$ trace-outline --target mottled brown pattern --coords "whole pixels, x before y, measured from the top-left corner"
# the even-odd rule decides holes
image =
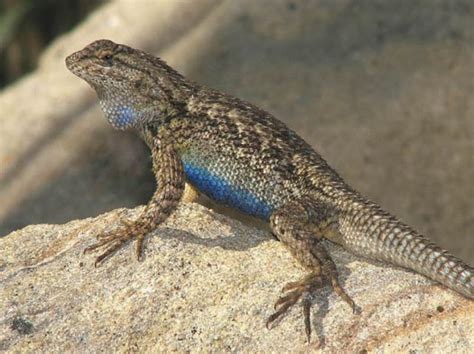
[[[96,261],[101,261],[131,239],[137,239],[139,255],[144,236],[168,217],[176,207],[183,192],[185,179],[191,177],[183,171],[183,166],[197,164],[211,183],[226,182],[225,193],[235,187],[244,197],[249,195],[270,210],[259,215],[270,222],[273,231],[295,257],[310,273],[299,281],[290,283],[284,287],[285,294],[275,304],[276,311],[267,321],[268,327],[301,299],[307,337],[311,334],[310,317],[311,295],[327,283],[356,311],[357,306],[339,283],[336,267],[320,241],[325,238],[341,244],[355,253],[415,270],[453,289],[469,298],[474,299],[473,268],[432,243],[420,234],[350,188],[334,170],[299,136],[270,114],[249,103],[189,81],[159,59],[141,51],[106,40],[99,40],[67,58],[65,63],[73,73],[87,81],[96,91],[105,114],[115,128],[136,130],[151,148],[158,188],[140,218],[107,235],[99,235],[99,242],[87,250],[105,247],[105,252]]]

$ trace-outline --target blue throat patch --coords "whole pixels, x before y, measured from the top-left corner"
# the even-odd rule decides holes
[[[112,123],[116,128],[121,129],[125,129],[129,127],[133,126],[135,119],[135,113],[133,109],[127,106],[122,106],[117,108],[117,110],[113,120],[115,121]]]
[[[207,170],[188,163],[184,162],[184,169],[189,181],[203,193],[215,200],[219,202],[238,209],[250,215],[265,219],[269,218],[272,212],[272,208],[265,202],[257,198],[254,194],[247,190],[232,185],[221,177],[212,174]]]
[[[136,121],[137,117],[136,111],[132,107],[128,105],[114,103],[116,102],[112,100],[104,100],[100,101],[102,109],[110,124],[115,128],[120,130],[124,130],[133,127]]]

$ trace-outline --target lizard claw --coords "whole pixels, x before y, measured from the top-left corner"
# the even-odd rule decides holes
[[[303,309],[303,313],[305,332],[308,343],[310,343],[311,337],[311,324],[310,313],[312,303],[311,302],[311,296],[317,288],[323,287],[323,279],[321,275],[312,273],[300,280],[295,282],[290,282],[283,287],[282,292],[286,293],[275,302],[274,306],[275,312],[269,316],[266,322],[267,329],[271,329],[274,322],[281,318],[292,307],[301,299]],[[360,309],[354,302],[345,292],[336,279],[331,278],[331,284],[335,292],[352,307],[353,313],[360,313]]]
[[[271,330],[272,324],[284,315],[291,307],[295,305],[300,298],[302,298],[303,312],[306,336],[309,344],[311,336],[310,310],[311,306],[311,294],[314,290],[322,285],[322,280],[320,275],[310,274],[299,281],[287,283],[283,288],[281,292],[286,292],[287,294],[279,298],[274,305],[275,312],[267,318],[266,327]]]
[[[112,231],[97,235],[98,242],[85,248],[83,252],[84,254],[89,253],[98,249],[104,248],[106,250],[97,257],[93,265],[97,267],[109,257],[115,253],[127,243],[133,239],[137,239],[136,255],[138,260],[142,260],[142,255],[143,243],[146,233],[145,227],[137,221],[130,221],[123,218],[120,222],[122,226]]]

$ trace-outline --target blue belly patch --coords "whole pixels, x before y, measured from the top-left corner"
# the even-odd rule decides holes
[[[204,168],[201,168],[191,164],[184,163],[184,169],[188,179],[199,191],[205,194],[218,202],[223,203],[227,205],[238,209],[250,215],[266,219],[268,219],[272,212],[272,208],[266,203],[257,197],[250,191],[237,186],[233,186],[231,183],[227,182],[221,177],[212,174]]]

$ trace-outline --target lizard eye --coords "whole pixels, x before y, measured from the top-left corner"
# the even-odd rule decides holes
[[[113,62],[113,57],[112,53],[108,52],[104,52],[106,53],[100,53],[98,56],[102,63],[101,64],[105,66],[112,66]]]

